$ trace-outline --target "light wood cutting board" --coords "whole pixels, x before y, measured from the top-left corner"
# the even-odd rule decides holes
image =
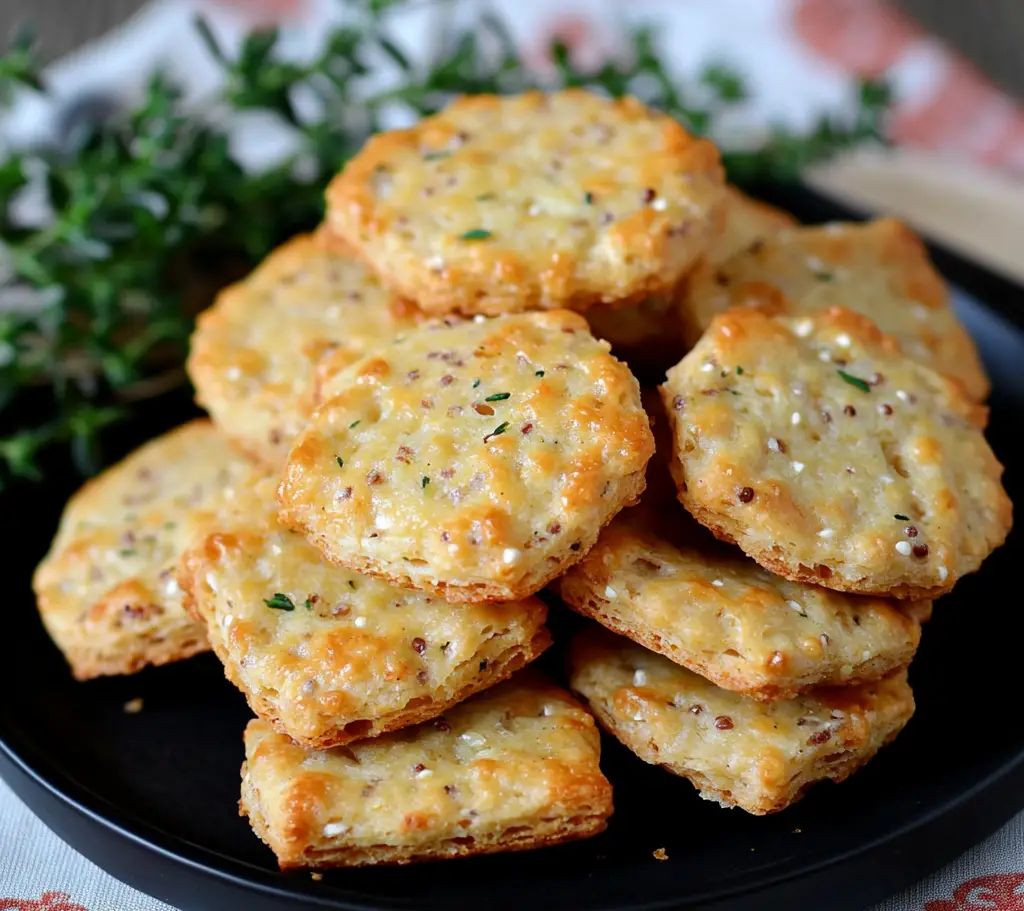
[[[818,190],[856,208],[895,215],[933,239],[1003,275],[1024,284],[1024,181],[962,161],[951,161],[926,153],[902,149],[898,150],[862,150],[815,168],[807,175],[809,183]]]

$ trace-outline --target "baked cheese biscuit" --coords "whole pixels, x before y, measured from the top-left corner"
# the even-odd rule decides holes
[[[731,185],[727,187],[720,218],[722,223],[721,230],[704,255],[703,262],[713,264],[721,264],[754,245],[788,228],[798,227],[798,221],[789,213],[752,198]]]
[[[679,292],[674,291],[657,297],[648,298],[634,306],[596,305],[587,311],[586,318],[595,337],[609,342],[615,355],[628,363],[636,375],[660,379],[668,367],[677,362],[685,351],[678,318]]]
[[[1004,540],[1012,521],[1012,506],[1001,484],[1002,469],[983,436],[985,409],[967,399],[959,384],[900,354],[899,343],[861,315],[838,308],[813,312],[801,318],[774,317],[759,308],[738,307],[715,319],[696,347],[671,371],[661,393],[674,428],[675,457],[671,462],[681,501],[694,516],[723,539],[733,541],[764,567],[784,577],[845,591],[917,599],[933,598],[951,589],[958,578],[977,569],[988,554]]]
[[[279,490],[282,521],[301,530],[333,561],[358,572],[382,577],[400,586],[435,592],[452,601],[512,600],[530,595],[587,553],[602,526],[643,491],[643,469],[654,447],[635,378],[589,332],[583,317],[565,310],[446,322],[420,330],[346,368],[323,385],[324,403],[292,449]]]
[[[314,747],[330,747],[430,719],[469,696],[505,678],[540,654],[550,644],[544,604],[535,598],[512,602],[453,606],[433,596],[394,588],[386,583],[327,563],[315,546],[277,523],[273,482],[260,484],[238,503],[235,514],[183,556],[178,574],[188,612],[206,625],[210,641],[228,676],[246,696],[252,709],[296,741]]]
[[[241,807],[257,835],[274,851],[282,869],[394,864],[536,848],[594,835],[603,830],[612,811],[612,789],[599,769],[600,740],[592,717],[564,692],[528,671],[451,709],[444,718],[329,751],[316,751],[297,745],[264,721],[254,720],[246,728]]]
[[[598,304],[587,311],[586,316],[594,335],[610,342],[616,355],[627,361],[635,372],[644,376],[654,376],[675,363],[696,339],[683,329],[688,317],[684,307],[692,274],[700,274],[702,265],[688,275],[679,287],[665,294],[646,299],[633,306]],[[702,258],[702,263],[719,263],[765,238],[798,222],[789,214],[748,197],[734,187],[727,185],[719,215],[721,228]]]
[[[811,785],[822,780],[842,781],[870,760],[880,748],[894,739],[913,715],[914,699],[904,671],[862,686],[818,689],[790,700],[766,704],[720,688],[703,677],[633,643],[595,627],[580,633],[571,645],[570,686],[584,697],[603,727],[645,761],[689,779],[705,799],[760,815],[781,810],[798,800]]]
[[[134,673],[147,665],[165,664],[209,649],[203,626],[192,621],[182,608],[182,594],[172,573],[179,555],[202,528],[228,506],[234,485],[248,481],[252,470],[206,420],[195,420],[148,443],[86,484],[67,502],[52,548],[35,571],[33,584],[41,617],[51,637],[65,655],[75,677],[83,680],[102,675]]]
[[[607,100],[579,88],[552,94],[533,92],[511,97],[466,96],[409,129],[376,135],[333,181],[327,190],[327,222],[398,292],[431,313],[500,313],[533,309],[569,308],[582,311],[598,303],[634,303],[674,288],[712,239],[724,179],[718,152],[710,142],[690,136],[676,120],[648,108],[634,98]]]
[[[306,423],[312,408],[314,366],[325,353],[340,348],[343,353],[360,355],[417,324],[416,308],[385,291],[371,272],[326,231],[297,237],[273,252],[248,278],[221,292],[213,306],[198,317],[187,365],[199,402],[208,409],[221,430],[251,456],[274,468],[283,464],[294,438]]]
[[[784,231],[739,253],[727,261],[700,269],[690,282],[683,310],[685,331],[689,345],[695,344],[714,316],[737,304],[782,303],[795,316],[835,306],[845,307],[873,319],[881,329],[899,339],[906,355],[961,382],[972,399],[980,402],[988,393],[989,383],[974,344],[952,310],[946,286],[929,261],[926,249],[914,233],[895,219],[885,218],[866,224],[835,224]]]
[[[719,544],[676,505],[662,503],[663,527],[618,517],[604,530],[593,550],[558,581],[559,593],[568,606],[726,688],[765,701],[790,698],[815,685],[846,685],[877,679],[910,663],[920,640],[920,623],[887,600],[842,594],[772,575],[731,547]]]

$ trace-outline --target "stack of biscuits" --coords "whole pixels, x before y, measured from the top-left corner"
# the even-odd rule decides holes
[[[703,797],[759,815],[787,807],[816,781],[845,779],[901,731],[915,708],[906,673],[934,601],[1002,544],[1012,521],[999,464],[985,440],[987,377],[919,240],[895,220],[807,227],[727,186],[715,147],[632,98],[614,101],[575,91],[464,98],[409,129],[375,136],[329,185],[325,224],[279,249],[199,318],[187,368],[209,416],[155,440],[83,488],[68,505],[51,551],[34,577],[41,617],[78,678],[132,672],[211,648],[258,717],[246,729],[240,808],[285,869],[393,863],[544,846],[601,832],[612,812],[612,787],[600,771],[598,724],[643,760],[690,779]],[[591,620],[571,624],[563,689],[528,665],[551,645],[547,613],[567,607]]]

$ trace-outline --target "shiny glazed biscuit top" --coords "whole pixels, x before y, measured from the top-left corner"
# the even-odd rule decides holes
[[[446,323],[420,330],[344,369],[321,387],[324,401],[290,455],[279,491],[282,520],[306,533],[334,561],[420,587],[439,588],[458,598],[458,589],[478,587],[488,598],[530,594],[586,552],[604,523],[643,489],[643,469],[654,447],[635,378],[589,332],[583,318],[566,310]]]
[[[487,673],[489,662],[503,660],[507,651],[530,652],[531,642],[542,630],[547,611],[539,599],[456,606],[420,592],[398,589],[382,581],[332,565],[300,535],[277,524],[273,482],[259,483],[249,494],[238,497],[236,513],[184,556],[179,575],[196,612],[208,623],[211,642],[242,688],[267,703],[291,735],[311,742],[347,725],[370,726],[370,722],[418,702],[443,701],[453,677],[465,686]]]
[[[898,343],[860,315],[836,308],[797,318],[773,317],[759,308],[739,307],[716,319],[694,350],[670,372],[661,394],[674,428],[674,472],[683,504],[704,524],[738,545],[766,568],[787,577],[849,591],[919,598],[941,594],[965,573],[972,572],[1005,537],[1011,522],[1011,505],[1001,485],[1002,469],[981,433],[986,411],[964,397],[961,387],[900,354]]]
[[[712,238],[723,179],[718,152],[711,143],[690,136],[678,122],[630,98],[613,101],[576,89],[549,95],[535,92],[513,97],[481,96],[463,98],[411,128],[374,136],[328,188],[328,223],[360,251],[389,284],[430,312],[498,313],[528,309],[569,307],[581,311],[596,303],[636,301],[674,286]]]
[[[690,284],[687,302],[690,320],[695,324],[692,343],[716,315],[737,304],[781,303],[794,316],[835,306],[845,307],[869,317],[885,332],[898,338],[906,355],[961,382],[972,399],[981,401],[988,392],[988,381],[972,340],[956,318],[944,283],[931,264],[920,240],[901,223],[888,217],[864,225],[842,223],[784,231],[745,249],[713,269],[702,269]]]
[[[339,242],[322,230],[319,234],[298,236],[273,252],[247,279],[223,291],[211,308],[200,315],[191,342],[188,371],[196,387],[198,400],[208,408],[221,429],[252,455],[271,466],[282,465],[293,440],[312,412],[315,364],[327,353],[339,349],[350,356],[362,354],[417,324],[417,309],[383,289],[372,273]]]

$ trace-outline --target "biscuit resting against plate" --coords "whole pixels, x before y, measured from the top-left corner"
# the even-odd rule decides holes
[[[584,697],[604,728],[645,761],[691,780],[703,798],[759,815],[782,810],[799,799],[812,784],[824,780],[842,781],[870,760],[881,747],[893,740],[913,715],[914,699],[904,671],[862,686],[817,689],[790,700],[763,703],[723,689],[663,657],[595,626],[577,635],[571,646],[570,686]]]
[[[416,308],[385,290],[370,271],[326,231],[312,235],[300,235],[271,253],[248,278],[222,291],[213,306],[198,316],[187,365],[199,402],[208,409],[221,430],[251,456],[274,468],[282,465],[292,443],[312,412],[315,365],[324,354],[339,348],[343,354],[359,355],[417,324]]]
[[[630,98],[611,101],[577,88],[553,94],[535,92],[509,97],[482,95],[462,98],[409,129],[374,135],[327,189],[327,223],[368,261],[388,285],[430,313],[500,313],[533,309],[567,308],[582,311],[598,303],[630,304],[673,289],[713,238],[724,179],[718,152],[710,142],[690,136],[677,121]]]
[[[1003,542],[1012,522],[1012,506],[1001,484],[1002,468],[984,438],[985,409],[967,399],[960,386],[901,354],[898,342],[862,316],[836,307],[797,318],[773,316],[756,307],[738,307],[715,319],[696,347],[670,373],[661,393],[674,430],[672,468],[681,502],[698,520],[776,574],[845,591],[917,599],[933,598],[951,589],[958,578],[976,570],[993,549]]]
[[[209,639],[230,680],[242,690],[254,712],[297,741],[315,747],[334,746],[432,718],[468,696],[507,677],[541,653],[550,644],[544,604],[534,597],[523,601],[454,606],[422,592],[407,591],[328,563],[302,536],[277,524],[272,480],[241,497],[235,514],[182,557],[179,573],[187,610],[207,626]]]
[[[980,402],[988,393],[989,383],[974,343],[955,315],[945,283],[932,266],[923,244],[912,231],[895,219],[885,218],[864,225],[839,223],[784,231],[739,252],[727,261],[703,265],[690,280],[681,313],[688,347],[694,345],[713,317],[738,304],[782,304],[793,317],[837,305],[870,317],[884,331],[898,338],[906,355],[937,371],[961,381],[969,397]]]
[[[735,549],[717,542],[674,502],[661,503],[661,524],[651,520],[655,510],[642,506],[619,515],[602,533],[594,549],[557,582],[560,596],[572,609],[706,677],[720,686],[765,701],[790,698],[815,685],[848,685],[878,678],[910,663],[920,639],[920,622],[887,599],[848,595],[774,576]]]
[[[241,808],[258,836],[274,851],[283,869],[392,864],[536,848],[594,835],[603,830],[612,811],[612,788],[599,769],[600,741],[593,718],[563,691],[528,671],[451,709],[444,718],[329,751],[314,751],[295,744],[264,721],[253,720],[246,729]]]
[[[583,317],[564,310],[441,323],[420,330],[342,370],[322,385],[323,402],[290,454],[279,489],[282,521],[303,531],[331,560],[358,572],[383,577],[398,585],[440,593],[451,601],[512,600],[532,594],[586,553],[605,524],[644,489],[644,467],[654,448],[636,380],[589,332]]]
[[[193,421],[150,442],[87,483],[67,502],[52,548],[36,570],[33,583],[42,620],[78,679],[135,672],[149,664],[165,664],[208,649],[204,627],[190,619],[182,607],[182,593],[172,573],[179,555],[201,529],[227,507],[234,486],[251,478],[251,469],[206,420]]]

